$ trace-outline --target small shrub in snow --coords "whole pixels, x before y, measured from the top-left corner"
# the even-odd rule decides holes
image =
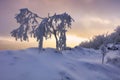
[[[107,63],[112,64],[120,68],[120,57],[116,57],[114,58],[109,58],[107,59]]]
[[[63,50],[72,50],[72,48],[71,47],[67,47]]]

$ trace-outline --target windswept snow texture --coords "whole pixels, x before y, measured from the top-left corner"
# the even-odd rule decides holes
[[[11,50],[4,51],[0,51],[0,80],[120,80],[120,69],[114,66],[106,64],[101,64],[101,54],[97,51],[91,49],[77,48],[70,50],[63,51],[62,54],[56,51],[55,50],[55,49],[48,48],[43,51],[39,52],[37,48],[30,48],[30,49],[15,51],[9,51]]]

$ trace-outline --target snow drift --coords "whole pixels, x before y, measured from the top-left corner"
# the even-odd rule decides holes
[[[91,49],[77,48],[70,50],[63,51],[62,53],[57,52],[55,49],[48,48],[43,51],[39,52],[37,48],[30,48],[30,49],[14,51],[9,50],[5,51],[0,51],[0,80],[120,80],[120,69],[117,67],[107,64],[101,64],[101,54],[99,54],[99,51],[96,51]]]

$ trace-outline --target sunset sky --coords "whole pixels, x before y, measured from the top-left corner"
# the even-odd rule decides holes
[[[37,45],[37,43],[34,38],[30,39],[30,42],[25,42],[15,41],[14,38],[10,37],[10,33],[11,31],[19,26],[16,22],[15,18],[15,14],[19,13],[19,9],[23,8],[27,8],[33,12],[38,14],[39,16],[44,17],[46,17],[49,12],[51,16],[52,15],[55,13],[59,13],[58,14],[66,12],[72,16],[74,18],[75,22],[73,22],[72,27],[72,29],[68,30],[67,37],[67,45],[71,47],[75,47],[74,46],[79,44],[82,41],[90,39],[95,35],[109,33],[113,32],[115,28],[119,25],[120,25],[120,0],[0,0],[0,50],[7,49],[21,49],[31,47],[36,47]],[[44,42],[44,47],[55,47],[55,45],[54,36],[53,38],[49,40]]]

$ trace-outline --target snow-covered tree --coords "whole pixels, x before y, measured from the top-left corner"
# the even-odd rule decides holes
[[[39,41],[39,49],[42,49],[43,47],[43,37],[47,38],[46,39],[50,38],[52,33],[51,34],[50,29],[48,25],[48,18],[44,18],[41,22],[39,26],[34,30],[31,32],[34,33],[34,37],[38,39],[36,40]]]
[[[115,34],[114,42],[116,43],[120,43],[120,26],[118,26],[115,30],[114,34]]]
[[[45,23],[41,22],[40,26],[38,21],[39,17],[41,19],[44,21],[46,20],[42,18],[41,18],[36,14],[30,11],[26,8],[23,9],[20,9],[20,13],[16,15],[15,19],[18,21],[16,22],[20,24],[20,27],[16,29],[11,32],[11,36],[15,37],[17,39],[15,40],[20,39],[21,41],[25,40],[24,41],[28,40],[26,41],[30,40],[28,38],[30,33],[32,37],[33,34],[35,38],[36,37],[37,37],[37,41],[39,41],[39,48],[41,49],[42,48],[43,38],[44,35],[43,34],[48,31],[44,31],[44,27],[45,28],[43,24]]]
[[[108,45],[104,44],[102,46],[101,44],[100,51],[101,49],[102,59],[102,65],[104,62],[105,55],[106,55],[108,51],[107,46]]]
[[[15,17],[17,21],[20,25],[20,27],[16,29],[15,29],[11,32],[11,36],[14,37],[15,37],[16,40],[20,39],[21,41],[25,40],[23,41],[28,41],[29,39],[29,32],[31,35],[31,37],[37,38],[37,41],[39,41],[39,49],[42,49],[43,47],[43,38],[45,37],[46,39],[50,38],[52,34],[53,34],[56,40],[56,49],[59,50],[64,50],[66,47],[66,36],[67,28],[70,28],[71,26],[72,21],[74,21],[71,17],[71,16],[66,13],[60,14],[56,15],[58,14],[54,14],[53,16],[49,16],[44,18],[40,17],[36,14],[32,12],[26,8],[22,9],[20,9],[20,13],[15,16],[17,17]]]
[[[53,16],[48,19],[50,19],[49,23],[50,25],[51,31],[53,34],[56,40],[56,49],[59,50],[64,50],[66,47],[66,36],[67,28],[71,28],[71,24],[73,20],[74,21],[71,16],[66,13],[64,13],[62,14],[57,15],[55,13]]]
[[[20,27],[16,29],[15,29],[11,32],[11,36],[15,37],[17,39],[15,40],[20,39],[21,41],[26,40],[24,41],[28,40],[28,32],[30,29],[32,23],[32,26],[34,26],[38,24],[37,20],[35,19],[38,18],[37,14],[35,14],[30,11],[26,8],[23,9],[20,9],[20,13],[16,15],[15,19],[18,21],[16,22],[20,24]]]
[[[98,35],[92,38],[91,40],[87,41],[81,43],[80,46],[83,47],[90,48],[99,49],[99,48],[102,44],[106,44],[107,42],[107,37],[106,36],[108,35],[103,35],[105,34],[102,35]]]

